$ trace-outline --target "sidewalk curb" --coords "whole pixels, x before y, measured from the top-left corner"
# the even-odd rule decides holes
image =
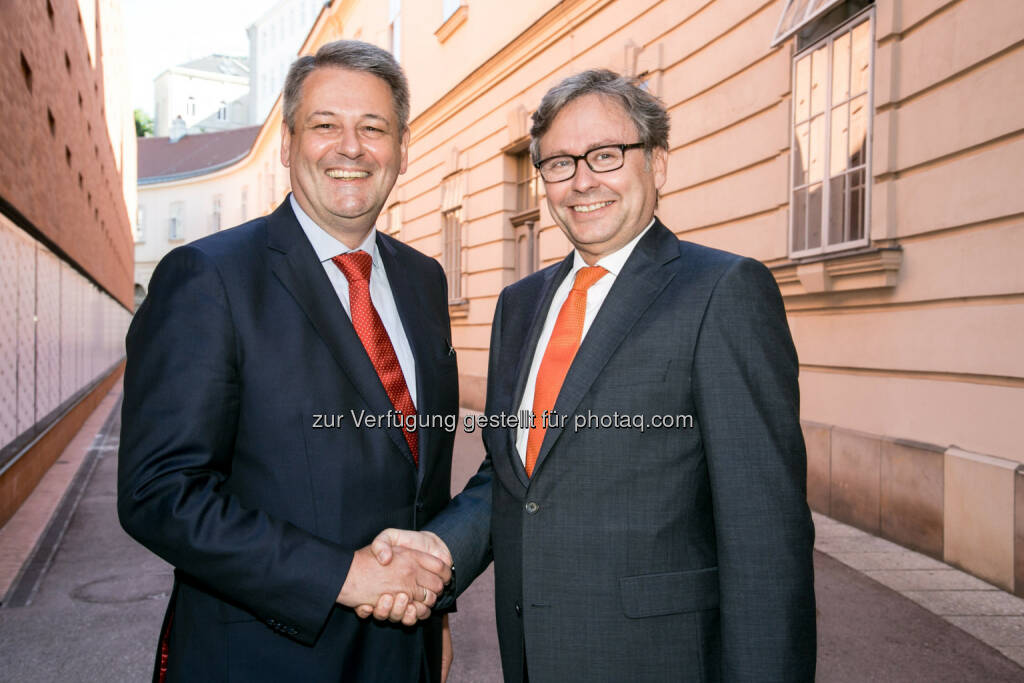
[[[1018,665],[1024,667],[1024,600],[959,569],[895,543],[835,520],[820,513],[812,512],[816,530],[815,549],[868,578],[905,597],[969,635],[993,648]]]
[[[118,396],[98,433],[94,437],[91,445],[44,529],[35,546],[28,555],[0,603],[0,609],[26,607],[30,604],[58,549],[100,458],[102,453],[108,449],[112,434],[115,438],[120,426],[121,396]]]

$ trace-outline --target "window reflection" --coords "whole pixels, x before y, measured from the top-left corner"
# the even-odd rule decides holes
[[[867,153],[870,106],[870,61],[872,52],[870,17],[864,17],[854,26],[847,26],[796,58],[793,74],[792,227],[791,249],[795,252],[810,252],[864,239],[866,235]],[[816,2],[809,7],[804,8],[814,12]]]

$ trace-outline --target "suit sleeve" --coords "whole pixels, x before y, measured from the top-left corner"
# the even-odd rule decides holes
[[[698,338],[693,371],[697,416],[709,468],[719,567],[723,681],[814,681],[816,650],[815,609],[812,556],[814,534],[806,499],[806,456],[799,420],[798,361],[786,320],[784,305],[773,277],[763,265],[748,258],[735,262],[720,278],[709,301]]]
[[[118,480],[118,511],[122,526],[134,538],[217,595],[255,614],[281,633],[308,644],[314,642],[330,614],[349,567],[353,553],[256,509],[247,509],[221,488],[231,471],[240,400],[239,349],[223,282],[211,259],[192,244],[170,252],[154,273],[149,296],[135,315],[128,333]]]
[[[454,601],[491,562],[492,556],[490,538],[493,470],[490,452],[486,452],[480,467],[461,492],[424,528],[435,533],[444,541],[452,555],[455,568],[455,590],[438,604],[439,609],[449,607]],[[504,295],[498,300],[491,330],[488,376],[488,384],[498,377],[497,360],[500,355],[501,317]],[[493,406],[487,405],[484,410],[488,414],[496,412]],[[488,399],[496,393],[488,385]]]

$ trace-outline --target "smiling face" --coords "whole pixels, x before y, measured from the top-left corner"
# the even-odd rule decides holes
[[[406,170],[409,133],[400,129],[389,86],[384,80],[370,73],[335,67],[321,67],[309,74],[301,88],[301,97],[295,113],[293,132],[282,124],[281,162],[289,168],[292,189],[299,206],[322,228],[350,248],[358,247],[374,224],[398,176]]]
[[[626,151],[622,168],[607,173],[593,173],[584,161],[578,162],[576,174],[569,181],[544,184],[552,216],[589,266],[594,265],[601,257],[614,252],[628,243],[644,229],[653,217],[659,188],[664,184],[666,176],[667,151],[655,147],[648,163],[644,149]],[[573,100],[558,113],[540,140],[540,159],[562,154],[578,155],[603,145],[638,143],[638,131],[627,113],[617,101],[603,95],[589,94]]]

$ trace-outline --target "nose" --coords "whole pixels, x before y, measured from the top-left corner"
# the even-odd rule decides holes
[[[587,164],[585,160],[578,160],[575,174],[570,181],[574,191],[582,193],[597,186],[598,182],[596,176]]]
[[[354,127],[347,126],[339,127],[339,132],[335,144],[335,150],[339,154],[349,158],[358,158],[362,153],[362,145],[356,130]]]

